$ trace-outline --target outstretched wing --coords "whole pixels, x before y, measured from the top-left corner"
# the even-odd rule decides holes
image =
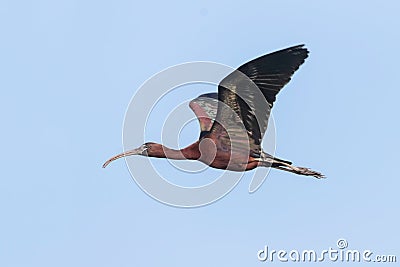
[[[264,134],[267,128],[270,111],[280,90],[290,81],[291,77],[308,56],[308,50],[302,45],[298,45],[259,57],[241,66],[222,80],[218,87],[218,99],[222,102],[218,106],[218,110],[216,120],[212,127],[211,132],[225,137],[224,142],[230,142],[228,135],[231,132],[236,132],[235,128],[239,122],[233,123],[231,113],[234,111],[243,124],[249,141],[251,153],[257,155],[261,154],[261,142]]]
[[[201,133],[199,139],[203,137],[207,133],[209,132],[213,124],[216,117],[218,105],[218,93],[207,93],[209,94],[204,94],[192,100],[189,104],[189,106],[193,111],[198,119],[200,126]]]

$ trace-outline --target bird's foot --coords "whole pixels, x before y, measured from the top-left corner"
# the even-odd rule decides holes
[[[320,179],[325,177],[324,175],[318,172],[312,170],[308,168],[302,167],[293,167],[296,169],[294,169],[297,174],[308,176],[314,176],[316,178]]]

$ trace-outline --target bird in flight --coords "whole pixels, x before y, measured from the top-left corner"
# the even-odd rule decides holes
[[[324,178],[323,174],[308,168],[292,166],[292,162],[275,157],[263,151],[261,145],[262,140],[267,128],[270,111],[280,90],[289,82],[292,76],[308,56],[309,51],[301,44],[262,56],[242,65],[222,80],[218,86],[218,93],[210,93],[201,95],[191,101],[189,105],[197,117],[200,125],[200,136],[196,142],[180,150],[172,149],[157,143],[148,142],[135,149],[126,151],[111,158],[103,164],[103,169],[111,162],[117,159],[133,155],[139,155],[148,157],[167,158],[178,160],[198,160],[214,168],[235,171],[244,171],[251,170],[257,167],[270,167],[294,173],[299,175],[312,176],[319,178]]]

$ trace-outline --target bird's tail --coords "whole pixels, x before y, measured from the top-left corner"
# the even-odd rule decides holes
[[[272,167],[275,165],[279,166],[280,163],[288,164],[291,165],[292,163],[292,162],[275,157],[268,153],[264,151],[261,152],[261,156],[259,155],[254,155],[254,157],[260,157],[262,159],[268,159],[270,160],[266,161],[270,163]]]
[[[273,168],[274,164],[277,164],[279,166],[280,163],[285,163],[291,165],[292,165],[292,162],[290,161],[285,160],[275,157],[273,157],[273,162],[272,166]]]

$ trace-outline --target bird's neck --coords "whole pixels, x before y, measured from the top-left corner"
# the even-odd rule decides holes
[[[180,150],[172,149],[157,143],[157,147],[148,152],[148,157],[166,158],[178,160],[182,160],[191,159],[196,160],[200,157],[200,153],[198,147],[198,142],[195,143],[187,147]]]

